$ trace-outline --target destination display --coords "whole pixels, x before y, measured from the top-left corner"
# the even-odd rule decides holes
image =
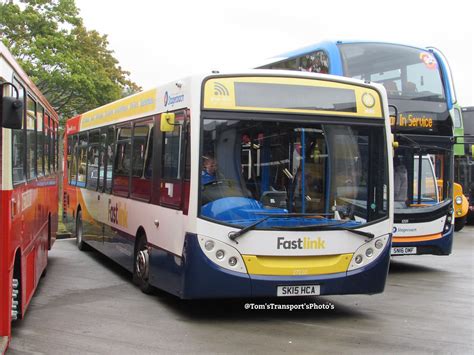
[[[315,79],[287,77],[244,77],[226,78],[220,77],[207,80],[204,86],[203,109],[233,110],[246,111],[265,111],[295,113],[333,115],[370,118],[382,118],[382,105],[379,93],[375,90],[367,87],[334,81]]]

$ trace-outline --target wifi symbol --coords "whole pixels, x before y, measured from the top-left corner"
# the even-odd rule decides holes
[[[229,96],[229,92],[228,89],[222,84],[217,82],[215,83],[214,84],[214,93],[216,96],[220,95],[225,96]]]

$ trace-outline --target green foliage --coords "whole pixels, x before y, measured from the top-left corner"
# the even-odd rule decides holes
[[[140,90],[140,88],[128,78],[129,73],[121,68],[108,47],[107,35],[100,35],[96,30],[89,31],[84,27],[74,0],[21,0],[0,2],[0,38],[17,59],[23,68],[47,98],[63,119],[73,116]]]

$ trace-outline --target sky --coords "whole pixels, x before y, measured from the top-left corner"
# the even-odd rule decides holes
[[[467,1],[452,0],[448,2],[405,0],[391,1],[295,0],[236,0],[232,1],[198,0],[75,0],[87,28],[108,36],[110,47],[123,69],[129,71],[131,79],[145,89],[193,74],[213,71],[236,70],[251,68],[278,54],[325,40],[361,40],[394,42],[422,47],[433,46],[441,50],[448,60],[453,74],[458,101],[463,106],[474,106],[474,29],[471,11],[467,11]]]

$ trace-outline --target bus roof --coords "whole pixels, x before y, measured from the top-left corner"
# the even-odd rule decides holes
[[[303,54],[308,53],[315,51],[319,49],[331,47],[342,44],[360,44],[364,43],[377,44],[384,44],[400,46],[413,48],[418,49],[425,49],[425,48],[408,45],[399,43],[379,41],[357,40],[349,40],[345,41],[341,40],[326,40],[321,42],[316,43],[303,47],[286,52],[279,54],[272,58],[273,60],[281,58],[281,60],[293,57],[296,57]]]
[[[189,107],[190,101],[190,97],[189,93],[186,89],[192,86],[201,86],[204,81],[211,78],[228,78],[249,77],[253,76],[260,77],[279,77],[316,79],[376,89],[382,95],[386,95],[381,85],[373,83],[369,84],[359,80],[350,78],[325,74],[282,70],[252,69],[251,70],[217,73],[209,73],[190,76],[129,96],[107,104],[68,119],[66,127],[66,132],[71,133],[97,127],[113,122],[120,122],[142,116],[151,115],[162,112],[170,111],[184,107]]]

